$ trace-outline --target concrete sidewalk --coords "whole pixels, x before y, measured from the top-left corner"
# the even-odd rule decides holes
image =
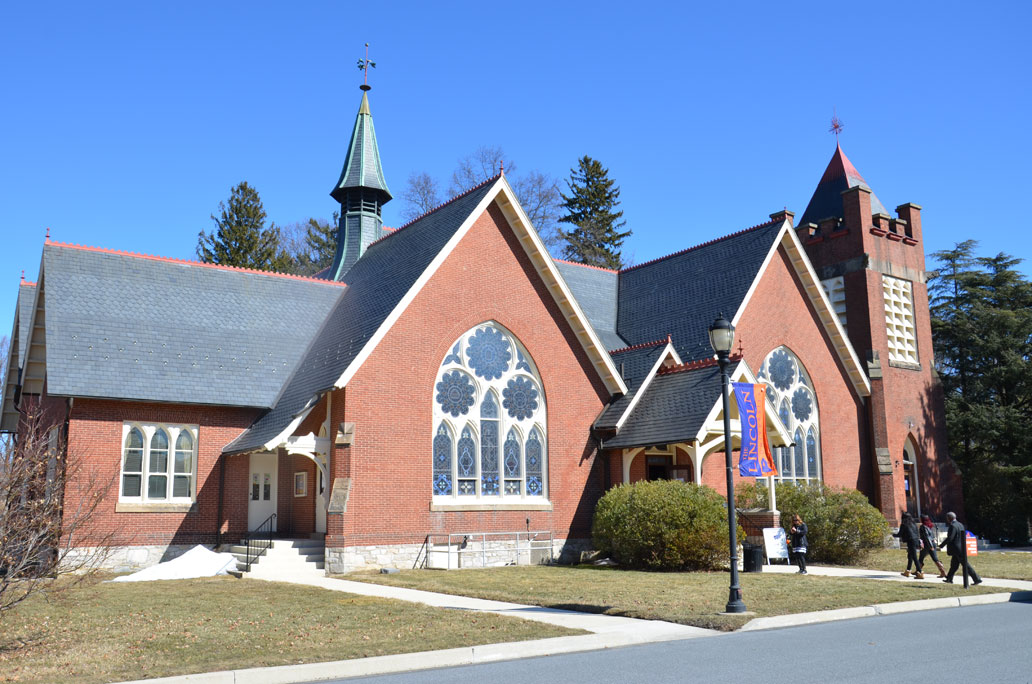
[[[807,565],[808,575],[816,575],[836,577],[849,577],[890,581],[930,583],[941,583],[934,568],[923,580],[902,576],[899,572],[830,566],[821,566]],[[983,577],[981,586],[988,587],[995,587],[1008,590],[1032,591],[1032,581],[988,578]],[[796,566],[781,564],[763,565],[763,573],[770,573],[793,574],[797,572]],[[959,572],[954,579],[954,584],[962,586],[962,577]]]

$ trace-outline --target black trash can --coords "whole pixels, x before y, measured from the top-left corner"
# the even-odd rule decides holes
[[[754,545],[745,541],[742,546],[743,548],[743,568],[744,572],[762,572],[763,560],[763,547],[759,545]]]

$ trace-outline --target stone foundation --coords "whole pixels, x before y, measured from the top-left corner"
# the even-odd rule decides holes
[[[417,567],[427,567],[437,569],[454,569],[539,564],[551,562],[575,563],[582,550],[590,549],[590,541],[585,539],[553,540],[550,549],[547,541],[528,550],[525,540],[521,542],[518,553],[515,541],[489,541],[485,544],[478,541],[468,541],[465,547],[460,550],[458,545],[434,544],[429,549],[423,544],[383,545],[343,547],[328,547],[324,550],[327,574],[342,574],[363,570],[375,570],[384,568],[411,569]]]
[[[94,559],[90,567],[115,572],[133,572],[177,557],[197,545],[164,545],[111,547],[103,549],[86,547],[69,549],[65,557],[66,564],[77,565],[84,560]],[[204,545],[211,550],[212,545]]]

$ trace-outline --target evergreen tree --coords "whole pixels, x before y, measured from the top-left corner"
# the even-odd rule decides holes
[[[967,241],[933,255],[942,266],[929,279],[936,366],[943,383],[950,453],[962,471],[967,511],[981,533],[1023,540],[1028,537],[1032,506],[1032,284],[1014,269],[1021,260],[1002,253],[994,257],[975,257],[975,241]]]
[[[571,261],[618,270],[622,265],[620,247],[631,231],[619,232],[626,222],[618,220],[623,216],[623,211],[616,211],[619,204],[620,189],[608,175],[608,170],[595,160],[585,156],[578,161],[578,168],[572,169],[568,183],[570,195],[560,193],[566,214],[558,221],[572,224],[574,229],[560,232],[567,243],[563,249],[563,256]]]
[[[228,204],[219,202],[219,216],[211,215],[216,228],[210,233],[199,231],[197,250],[198,258],[207,263],[274,271],[288,271],[290,266],[289,256],[281,249],[279,230],[275,225],[265,226],[266,215],[258,191],[245,181],[232,188]]]

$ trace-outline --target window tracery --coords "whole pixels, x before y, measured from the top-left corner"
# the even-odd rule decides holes
[[[799,359],[787,347],[780,347],[769,353],[757,374],[758,380],[767,384],[767,395],[772,404],[777,407],[779,417],[787,430],[793,436],[794,446],[772,449],[779,472],[777,479],[782,481],[801,482],[822,479],[819,449],[819,407],[813,385]]]

